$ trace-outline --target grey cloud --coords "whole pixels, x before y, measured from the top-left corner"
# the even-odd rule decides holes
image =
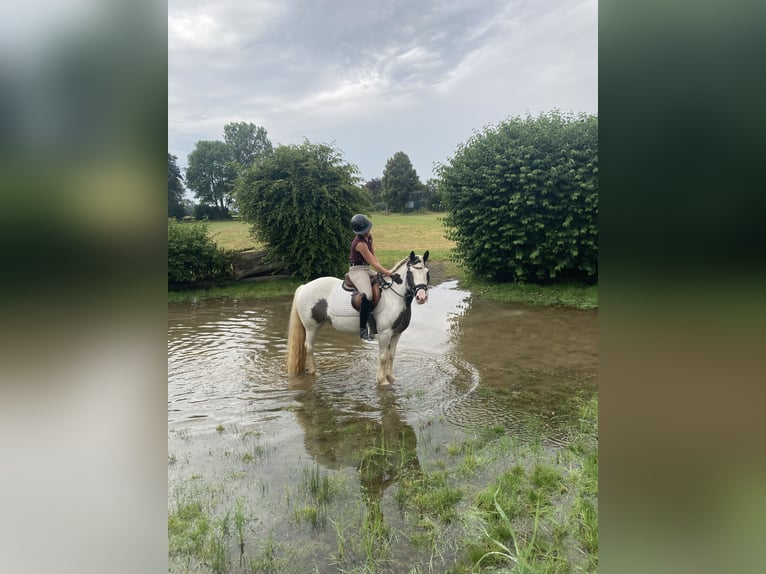
[[[169,141],[182,164],[198,139],[219,139],[226,121],[252,121],[267,128],[274,143],[299,143],[303,138],[336,143],[361,168],[365,177],[379,176],[387,158],[400,149],[409,154],[422,179],[430,177],[432,161],[445,161],[455,147],[483,125],[531,110],[558,108],[592,112],[597,111],[596,0],[552,0],[513,2],[328,0],[311,2],[293,0],[247,4],[229,1],[169,1]],[[413,157],[408,148],[429,157]]]

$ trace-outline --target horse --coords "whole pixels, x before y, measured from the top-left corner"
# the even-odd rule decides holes
[[[304,371],[310,375],[316,375],[317,370],[313,355],[316,334],[325,324],[329,324],[337,331],[359,336],[359,312],[351,306],[351,295],[343,289],[343,280],[335,277],[320,277],[298,287],[294,294],[288,327],[287,354],[287,373],[296,376]],[[376,380],[379,385],[387,385],[394,382],[393,363],[399,338],[409,325],[411,317],[411,306],[413,299],[419,304],[427,302],[430,277],[427,262],[429,255],[427,250],[421,258],[412,251],[409,256],[402,259],[394,268],[390,279],[379,274],[378,279],[381,285],[380,300],[371,313],[372,321],[378,337],[378,361]],[[406,280],[402,281],[399,270],[406,271]]]

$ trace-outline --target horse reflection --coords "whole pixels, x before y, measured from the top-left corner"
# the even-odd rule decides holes
[[[415,431],[402,417],[395,393],[390,389],[378,387],[377,392],[380,403],[379,416],[375,416],[375,409],[369,405],[358,405],[353,414],[342,410],[314,385],[307,385],[305,393],[296,399],[303,405],[294,412],[304,431],[304,444],[307,452],[319,463],[328,468],[335,469],[350,467],[357,469],[363,498],[367,506],[369,518],[382,520],[381,501],[385,490],[405,474],[420,473],[420,464],[417,455],[417,439]],[[368,416],[357,414],[364,411]]]

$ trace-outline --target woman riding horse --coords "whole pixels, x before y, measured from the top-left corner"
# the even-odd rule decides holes
[[[368,321],[373,302],[371,280],[375,275],[373,269],[390,278],[393,270],[387,270],[380,263],[374,253],[373,238],[371,233],[372,223],[364,214],[355,214],[351,220],[351,229],[356,234],[351,244],[349,260],[350,265],[349,276],[356,289],[361,293],[360,318],[360,327],[359,332],[361,340],[372,341],[373,337],[368,332]]]

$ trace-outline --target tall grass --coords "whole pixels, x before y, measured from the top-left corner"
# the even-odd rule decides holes
[[[513,550],[500,541],[494,538],[485,530],[485,534],[499,550],[493,550],[486,553],[476,562],[475,567],[478,568],[484,560],[490,557],[496,557],[511,562],[514,566],[513,572],[520,574],[534,574],[537,570],[534,565],[535,547],[539,523],[539,501],[534,516],[534,523],[531,537],[528,541],[524,541],[516,534],[511,521],[497,500],[500,489],[498,488],[493,497],[495,508],[511,538],[513,545]]]

